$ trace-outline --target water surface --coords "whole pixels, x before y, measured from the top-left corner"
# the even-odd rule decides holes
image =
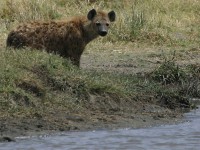
[[[16,142],[10,143],[0,143],[0,150],[68,150],[66,149],[75,150],[79,149],[84,150],[92,150],[97,149],[107,150],[105,149],[114,150],[128,149],[141,150],[200,150],[200,109],[189,113],[185,115],[187,120],[183,123],[175,125],[168,125],[148,128],[136,129],[129,129],[107,130],[98,131],[76,132],[68,132],[57,135],[51,136],[44,136],[28,138],[18,138]]]

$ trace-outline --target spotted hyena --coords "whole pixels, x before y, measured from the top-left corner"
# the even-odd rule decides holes
[[[29,47],[37,49],[45,50],[48,52],[53,52],[63,57],[70,59],[74,65],[80,66],[80,58],[87,44],[91,41],[99,36],[103,36],[107,35],[109,27],[111,22],[115,21],[116,16],[114,11],[109,11],[111,12],[106,13],[102,11],[97,11],[93,9],[88,12],[87,16],[75,17],[68,21],[61,21],[39,22],[32,22],[23,24],[19,26],[15,29],[10,32],[7,39],[7,46],[16,48]]]

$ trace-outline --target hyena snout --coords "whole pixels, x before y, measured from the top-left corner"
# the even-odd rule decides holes
[[[108,29],[107,28],[103,26],[99,26],[98,29],[98,34],[101,36],[106,36],[108,32]]]

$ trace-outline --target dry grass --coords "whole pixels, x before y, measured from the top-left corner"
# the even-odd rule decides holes
[[[179,0],[170,1],[164,0],[154,0],[144,1],[132,0],[120,1],[114,0],[111,2],[106,0],[102,1],[96,0],[95,2],[91,2],[86,0],[79,1],[61,0],[53,1],[55,0],[34,0],[30,1],[24,0],[2,0],[0,3],[0,13],[1,19],[0,21],[2,25],[0,29],[1,36],[1,41],[5,41],[6,35],[10,29],[20,23],[35,20],[65,19],[72,16],[86,14],[91,8],[107,10],[107,11],[112,10],[116,11],[117,15],[117,20],[109,35],[106,38],[100,39],[96,42],[101,43],[107,41],[115,42],[128,41],[132,41],[142,43],[146,43],[164,45],[162,44],[171,45],[179,45],[194,44],[199,41],[199,28],[198,24],[200,23],[199,14],[200,16],[200,1],[196,0],[185,1]]]

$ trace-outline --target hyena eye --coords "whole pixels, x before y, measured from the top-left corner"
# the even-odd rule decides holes
[[[109,23],[106,23],[106,26],[109,26]]]

